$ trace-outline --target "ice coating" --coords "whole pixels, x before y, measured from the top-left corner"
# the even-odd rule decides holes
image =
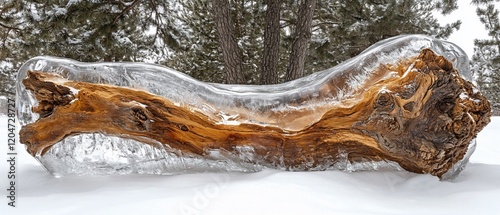
[[[49,57],[37,57],[26,62],[19,71],[18,81],[23,80],[28,70],[38,70],[59,73],[68,79],[85,82],[117,85],[141,89],[177,102],[181,105],[187,105],[208,112],[219,118],[218,123],[228,124],[249,123],[276,126],[292,130],[302,123],[311,123],[315,121],[304,122],[287,120],[285,109],[309,110],[315,112],[318,119],[324,112],[316,109],[318,105],[333,105],[338,101],[348,99],[371,75],[374,68],[381,64],[395,64],[398,59],[414,57],[424,48],[429,48],[451,61],[456,69],[467,79],[471,79],[466,54],[456,45],[421,35],[408,35],[388,39],[373,45],[358,56],[330,69],[287,83],[271,86],[226,85],[206,83],[202,83],[186,75],[161,66],[139,63],[83,63],[71,60]],[[185,172],[210,171],[257,171],[262,167],[244,162],[244,157],[238,162],[228,158],[229,154],[219,151],[208,152],[219,159],[219,161],[209,161],[194,157],[184,156],[170,149],[160,150],[126,139],[98,134],[80,134],[64,140],[52,147],[45,155],[36,157],[54,175],[83,174],[145,173],[154,174],[175,174]],[[19,81],[17,88],[17,96],[19,119],[22,126],[33,122],[39,117],[29,111],[36,105],[36,101]],[[390,162],[381,162],[375,163],[368,161],[355,164],[338,161],[336,168],[351,171],[366,169],[376,169],[382,166],[393,167],[398,165]],[[322,101],[314,100],[324,84],[342,76],[347,81],[338,85],[338,90]],[[235,115],[231,109],[243,107],[257,113],[263,109],[273,110],[276,115],[256,117]],[[466,163],[476,144],[472,142],[467,156],[450,171],[450,178],[457,175]],[[241,149],[245,152],[238,155],[251,156],[251,149]],[[300,101],[304,97],[313,99]],[[99,148],[99,150],[89,150],[89,148]],[[70,151],[66,147],[74,147]]]

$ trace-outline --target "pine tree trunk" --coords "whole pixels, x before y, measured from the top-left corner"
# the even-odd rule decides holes
[[[303,77],[305,74],[304,69],[305,59],[307,52],[308,48],[308,44],[311,38],[311,25],[316,3],[316,0],[303,0],[300,6],[297,24],[295,29],[295,33],[294,40],[292,44],[292,48],[289,60],[289,65],[286,74],[286,81],[290,81],[299,78]]]
[[[242,84],[246,82],[242,69],[242,55],[241,50],[238,46],[234,31],[234,24],[231,18],[230,13],[230,6],[228,0],[212,0],[212,11],[216,25],[217,33],[218,31],[219,40],[223,54],[223,58],[225,66],[226,83],[231,84]]]
[[[265,21],[264,41],[264,45],[263,56],[261,64],[261,79],[260,83],[264,85],[267,84],[277,84],[279,80],[278,77],[278,71],[280,40],[280,10],[281,0],[268,0]]]

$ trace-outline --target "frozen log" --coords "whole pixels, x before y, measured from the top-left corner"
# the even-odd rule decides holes
[[[235,155],[242,154],[242,147],[251,152],[251,156],[244,156],[245,162],[286,170],[322,170],[330,168],[342,158],[352,163],[370,161],[392,161],[409,171],[417,173],[429,173],[441,178],[455,164],[463,159],[471,141],[488,123],[491,113],[489,102],[470,82],[462,78],[450,61],[428,49],[423,49],[418,56],[399,59],[393,64],[382,64],[373,68],[369,77],[361,80],[349,96],[342,97],[338,96],[356,73],[349,71],[342,71],[321,85],[315,93],[294,97],[286,92],[276,91],[276,101],[284,102],[280,108],[273,108],[266,104],[256,104],[257,108],[249,108],[244,101],[224,101],[217,103],[205,101],[209,108],[202,108],[186,103],[182,103],[139,89],[69,80],[58,74],[39,71],[29,71],[22,83],[36,98],[38,105],[31,110],[40,116],[35,122],[23,126],[20,132],[20,140],[32,155],[43,154],[52,146],[69,136],[85,133],[99,133],[133,139],[157,147],[159,143],[182,154],[199,156],[208,159],[215,159],[207,152],[221,150]],[[229,114],[223,118],[227,121],[221,122],[220,109]],[[293,108],[305,103],[314,108]],[[338,101],[331,101],[332,95],[337,95]],[[219,104],[234,103],[230,108]],[[176,91],[166,86],[165,90]],[[232,159],[239,159],[243,156],[236,156]],[[252,123],[264,121],[268,123]]]

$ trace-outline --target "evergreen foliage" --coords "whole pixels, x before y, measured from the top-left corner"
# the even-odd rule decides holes
[[[358,54],[372,44],[386,38],[402,34],[424,34],[431,35],[441,38],[446,38],[455,30],[459,28],[461,22],[457,21],[442,27],[432,13],[436,11],[447,13],[456,8],[456,1],[376,0],[347,0],[345,1],[318,1],[313,19],[312,30],[312,35],[306,60],[305,74],[330,68]],[[168,65],[202,80],[220,82],[224,81],[222,70],[223,64],[215,27],[210,10],[210,0],[184,0],[183,4],[185,9],[181,18],[182,22],[191,29],[193,35],[190,40],[185,41],[192,46],[184,52],[179,53],[167,62]],[[266,5],[264,1],[248,0],[231,0],[232,16],[236,21],[235,26],[240,47],[243,52],[243,70],[249,84],[259,84],[259,67],[262,56]],[[281,38],[279,64],[277,71],[280,82],[284,82],[285,72],[287,67],[300,5],[300,1],[292,0],[283,0],[281,9]]]
[[[23,3],[16,0],[5,0],[0,3],[0,95],[14,95],[14,83],[16,70],[20,65],[21,63],[16,61],[16,46],[19,42],[18,37],[21,33],[20,26],[22,22],[22,17],[18,11],[23,8]]]
[[[42,0],[2,0],[0,4],[0,82],[3,91],[13,92],[13,83],[15,72],[23,62],[32,57],[43,55],[66,57],[81,61],[142,61],[163,64],[205,81],[222,83],[226,82],[222,54],[212,13],[210,0],[186,0],[168,1],[140,0]],[[375,42],[393,36],[403,34],[420,33],[445,38],[460,26],[460,21],[446,26],[441,26],[433,16],[433,12],[438,11],[446,14],[456,8],[456,0],[429,0],[425,1],[407,0],[336,0],[332,1],[317,1],[312,22],[312,36],[306,57],[305,74],[329,68],[357,54]],[[247,84],[256,84],[264,82],[260,78],[263,53],[265,21],[267,5],[265,0],[229,0],[231,17],[234,23],[235,35],[242,54],[242,69]],[[284,82],[299,12],[302,0],[281,0],[280,23],[279,58],[277,76],[280,82]]]
[[[474,3],[478,6],[476,11],[479,18],[488,32],[489,38],[487,39],[476,39],[475,44],[474,53],[472,57],[471,66],[472,71],[476,79],[476,81],[482,92],[490,101],[492,104],[494,115],[500,115],[500,17],[498,8],[495,8],[494,0],[486,0],[478,1],[474,1]]]
[[[166,59],[170,53],[183,48],[178,45],[184,36],[178,29],[178,24],[171,20],[172,10],[177,9],[176,4],[166,1],[114,0],[95,0],[91,1],[77,0],[47,0],[43,1],[31,0],[22,1],[14,0],[8,0],[0,3],[0,34],[3,40],[1,47],[0,60],[1,80],[7,80],[12,83],[15,70],[24,62],[30,58],[41,55],[47,55],[70,58],[81,61],[144,61],[156,63]],[[13,88],[9,88],[8,92],[13,92]]]
[[[122,1],[110,0],[81,1],[75,0],[49,0],[42,2],[34,0],[29,0],[25,2],[25,8],[22,12],[24,18],[21,48],[23,53],[28,57],[39,55],[52,55],[71,58],[82,61],[132,61],[157,60],[165,57],[166,48],[173,49],[178,48],[177,39],[171,39],[181,37],[174,24],[169,18],[170,10],[174,7],[167,1],[151,1],[129,0]]]
[[[451,24],[445,26],[441,26],[436,18],[434,18],[432,13],[439,10],[443,3],[439,2],[408,0],[390,0],[386,1],[374,0],[346,0],[344,1],[322,1],[318,6],[317,15],[314,32],[309,55],[308,64],[306,68],[309,73],[329,68],[345,60],[355,56],[371,45],[381,40],[398,35],[405,34],[425,34],[434,36],[438,38],[446,38],[455,30],[459,28],[461,22],[457,21]]]
[[[190,34],[184,44],[188,48],[175,54],[172,58],[168,59],[165,63],[167,65],[203,81],[224,83],[225,79],[223,70],[224,66],[222,58],[222,53],[217,36],[217,32],[211,9],[211,5],[210,0],[180,0],[183,7],[182,12],[177,16],[178,20],[184,25],[186,31]],[[264,6],[262,1],[248,0],[230,0],[230,10],[234,25],[235,35],[242,53],[242,70],[248,83],[258,83],[259,77],[258,75],[263,42],[262,38],[263,34]]]

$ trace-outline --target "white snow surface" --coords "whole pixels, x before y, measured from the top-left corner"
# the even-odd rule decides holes
[[[453,182],[439,181],[437,177],[411,173],[404,171],[370,171],[349,173],[340,171],[308,172],[288,172],[268,169],[255,173],[204,173],[168,176],[146,175],[98,176],[76,176],[56,178],[46,172],[40,164],[26,152],[23,145],[17,145],[16,172],[16,208],[8,207],[7,188],[8,184],[7,141],[7,117],[0,117],[0,139],[3,144],[0,149],[0,214],[36,214],[40,215],[73,214],[212,214],[216,215],[229,214],[387,214],[497,214],[500,209],[500,145],[498,141],[498,132],[500,128],[500,117],[494,117],[491,122],[478,136],[477,148],[465,170]]]

